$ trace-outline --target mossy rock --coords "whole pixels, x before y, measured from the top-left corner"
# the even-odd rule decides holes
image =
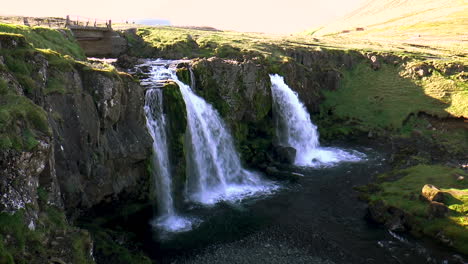
[[[24,210],[20,210],[12,214],[4,213],[0,213],[0,245],[0,263],[27,263],[36,264],[47,263],[50,258],[54,258],[61,259],[68,262],[83,264],[94,263],[89,253],[91,248],[92,243],[89,234],[85,231],[72,227],[68,224],[63,210],[52,206],[46,206],[39,214],[35,229],[31,230],[28,226],[29,224],[26,220]],[[60,242],[55,241],[56,244],[46,243],[44,237],[53,240],[58,236],[62,237]]]
[[[185,138],[187,127],[187,117],[186,106],[181,92],[177,84],[173,82],[168,82],[163,88],[163,110],[167,118],[167,123],[169,155],[172,171],[174,193],[175,197],[175,201],[183,201],[183,195],[186,178]]]
[[[20,34],[10,33],[5,33],[0,31],[0,49],[7,49],[11,50],[12,49],[25,48],[30,47],[30,45],[26,40],[24,36]]]
[[[360,191],[366,192],[366,197],[374,210],[386,213],[373,215],[380,215],[379,222],[387,222],[394,216],[391,212],[402,212],[405,216],[405,223],[401,224],[408,226],[411,232],[432,237],[443,242],[464,254],[468,254],[468,223],[465,218],[468,212],[468,182],[466,181],[467,173],[459,169],[436,165],[418,165],[406,169],[393,171],[378,177],[382,182],[371,188],[361,188]],[[423,188],[426,184],[431,184],[438,187],[445,195],[444,204],[448,207],[449,211],[447,217],[435,218],[429,218],[429,203],[423,199],[418,198]],[[386,210],[389,208],[395,208],[395,210]],[[380,205],[381,209],[375,208]],[[466,178],[461,180],[460,176]]]

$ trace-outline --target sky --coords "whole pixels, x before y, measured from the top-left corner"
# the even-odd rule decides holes
[[[2,0],[0,7],[0,15],[47,16],[65,17],[68,13],[74,20],[78,15],[81,19],[86,18],[111,19],[115,21],[121,21],[148,18],[169,20],[172,25],[183,26],[209,26],[221,29],[251,32],[284,33],[293,33],[315,28],[340,17],[356,9],[364,0],[273,0],[166,0],[77,0],[73,1],[67,0],[28,0],[10,1]]]

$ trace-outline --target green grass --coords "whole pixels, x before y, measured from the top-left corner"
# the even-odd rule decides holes
[[[453,246],[462,253],[468,254],[468,183],[466,179],[468,174],[459,169],[436,165],[418,165],[407,169],[396,171],[392,173],[384,174],[379,177],[383,182],[379,184],[379,191],[370,195],[369,198],[370,202],[383,201],[386,206],[392,206],[403,210],[415,218],[411,221],[413,230],[435,238],[438,232],[440,232],[453,241]],[[431,184],[436,186],[445,192],[449,192],[448,198],[444,202],[450,210],[449,215],[444,218],[428,219],[428,203],[418,199],[419,194],[425,184]],[[466,180],[457,181],[458,176],[464,176]],[[394,176],[402,177],[393,181]]]
[[[67,222],[63,210],[50,206],[46,206],[45,211],[40,213],[35,230],[30,230],[27,225],[25,218],[25,212],[23,209],[18,211],[13,214],[4,213],[0,213],[0,264],[24,264],[31,263],[33,259],[35,263],[39,263],[41,259],[45,262],[48,257],[61,255],[58,248],[49,248],[44,242],[44,239],[54,237],[58,235],[64,238],[61,241],[62,247],[69,247],[73,259],[73,263],[77,263],[81,264],[90,263],[89,253],[85,246],[91,244],[90,238],[88,234],[70,226]],[[8,236],[6,240],[2,239]]]
[[[458,117],[468,117],[468,83],[456,77],[447,77],[436,71],[435,73],[428,77],[426,77],[416,83],[423,87],[425,94],[446,104],[447,106],[444,110],[453,116]]]
[[[321,107],[322,117],[327,116],[331,111],[334,118],[340,120],[345,120],[345,124],[364,131],[382,131],[387,130],[396,131],[401,129],[406,119],[412,114],[424,113],[442,118],[450,115],[459,117],[461,116],[468,117],[468,110],[466,102],[468,102],[466,83],[451,77],[445,77],[437,71],[429,77],[425,77],[420,80],[408,76],[407,71],[413,66],[412,64],[396,66],[385,64],[377,71],[371,69],[370,64],[362,63],[350,71],[344,71],[340,88],[335,91],[324,91],[325,100]]]
[[[53,29],[41,27],[29,27],[20,25],[4,24],[0,24],[0,33],[11,33],[20,34],[24,36],[27,41],[32,44],[34,48],[50,49],[60,53],[64,55],[69,55],[76,59],[83,60],[86,58],[83,51],[77,43],[69,30],[64,29],[60,31]]]
[[[0,77],[0,113],[0,135],[2,136],[0,142],[0,149],[32,150],[38,143],[37,139],[41,136],[48,136],[52,133],[49,128],[46,114],[44,110],[25,96],[17,94],[12,85],[5,80]],[[16,79],[23,89],[24,94],[31,94],[37,89],[35,81],[32,78],[36,76],[35,67],[33,63],[28,62],[28,58],[34,54],[33,48],[24,45],[11,51],[2,51],[7,69]],[[19,36],[14,36],[18,41],[22,41],[23,37]]]
[[[46,113],[43,109],[35,104],[29,99],[26,97],[10,93],[0,97],[0,134],[2,139],[0,141],[0,149],[7,149],[11,148],[19,150],[31,150],[38,144],[37,135],[48,136],[52,133],[48,125]]]
[[[146,51],[146,56],[162,56],[170,58],[179,58],[186,57],[191,58],[216,56],[221,58],[236,59],[241,59],[245,56],[252,58],[254,57],[271,58],[275,61],[282,61],[284,56],[283,51],[283,47],[296,46],[300,48],[301,44],[292,44],[280,37],[266,35],[262,34],[225,31],[211,31],[170,27],[147,27],[145,28],[139,28],[136,33],[149,47],[157,49],[152,54],[148,53],[148,47],[142,50]],[[136,43],[135,37],[127,33],[127,39],[132,42]]]

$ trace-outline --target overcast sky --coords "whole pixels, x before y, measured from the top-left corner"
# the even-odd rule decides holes
[[[218,0],[85,0],[21,0],[17,1],[3,0],[0,6],[0,15],[51,16],[64,16],[68,14],[73,18],[77,16],[93,18],[120,20],[126,20],[146,18],[165,19],[169,20],[172,25],[195,26],[210,26],[222,29],[228,29],[242,31],[280,33],[291,33],[313,28],[351,12],[361,4],[364,0],[311,0],[307,1],[295,0],[238,0],[234,1]]]

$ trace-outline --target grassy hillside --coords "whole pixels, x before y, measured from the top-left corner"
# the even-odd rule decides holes
[[[356,10],[348,15],[319,29],[307,33],[322,38],[327,42],[336,43],[340,45],[362,48],[364,43],[368,45],[372,42],[374,46],[382,45],[385,49],[391,47],[403,50],[407,47],[412,47],[430,49],[439,49],[454,54],[465,55],[468,48],[468,35],[466,30],[468,26],[468,1],[464,0],[383,0],[373,1],[368,0]],[[359,26],[364,31],[356,31]],[[401,47],[401,43],[407,46]]]
[[[41,27],[29,27],[20,25],[8,24],[4,24],[0,23],[0,33],[8,33],[19,34],[24,36],[25,40],[29,43],[35,48],[45,49],[49,49],[62,54],[63,55],[68,55],[76,59],[82,60],[86,58],[83,51],[75,40],[73,36],[70,31],[65,29],[57,30]]]
[[[323,35],[341,32],[343,30],[349,30],[354,31],[358,27],[362,27],[366,30],[358,34],[365,35],[376,35],[387,36],[396,34],[401,37],[414,37],[419,34],[424,34],[440,36],[461,37],[466,38],[467,15],[468,5],[467,1],[460,0],[368,0],[359,8],[343,18],[336,21],[324,27],[315,33],[319,35]]]

